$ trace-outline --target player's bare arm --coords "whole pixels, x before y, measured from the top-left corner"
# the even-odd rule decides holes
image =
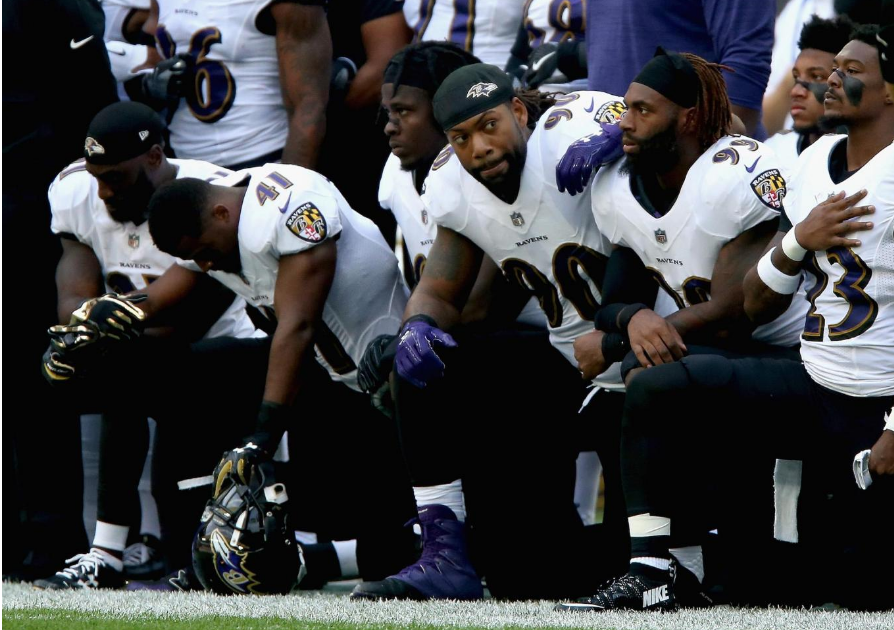
[[[707,343],[715,340],[750,336],[753,326],[744,314],[744,300],[743,281],[748,270],[758,261],[766,246],[777,230],[778,220],[774,219],[762,223],[747,230],[721,248],[713,269],[711,281],[711,300],[690,306],[670,315],[668,319],[682,336],[690,341],[697,339]]]
[[[175,307],[191,294],[202,278],[204,274],[183,267],[175,264],[170,267],[157,279],[139,293],[146,294],[146,299],[137,306],[145,313],[148,325],[154,325],[155,321],[160,321]]]
[[[276,42],[283,99],[289,116],[289,131],[282,157],[282,162],[313,168],[325,133],[325,116],[328,97],[332,51],[332,42],[323,6],[306,6],[289,3],[276,3],[271,8],[271,13],[276,23]]]
[[[500,269],[489,256],[484,256],[474,286],[462,311],[461,320],[463,324],[487,321],[500,324],[514,321],[530,298],[529,294],[523,292],[517,287],[508,282]]]
[[[850,237],[853,233],[872,229],[873,223],[853,220],[874,212],[874,207],[856,205],[867,195],[866,191],[859,191],[853,195],[847,197],[841,192],[820,203],[811,211],[806,219],[793,228],[797,245],[808,251],[823,251],[834,246],[857,247],[861,241]],[[794,292],[783,294],[774,290],[759,276],[757,263],[748,272],[744,281],[744,306],[746,315],[757,324],[762,324],[773,320],[788,308]],[[786,276],[794,277],[800,274],[804,260],[795,261],[786,254],[782,245],[786,232],[778,232],[766,248],[767,252],[771,250],[770,261],[773,267]]]
[[[888,430],[883,430],[881,436],[871,448],[869,463],[869,467],[870,473],[874,476],[894,475],[894,431]]]
[[[473,289],[484,253],[467,238],[448,228],[440,227],[430,253],[421,279],[409,300],[404,316],[405,320],[415,315],[425,315],[435,320],[440,328],[448,330],[460,321],[461,313]]]
[[[263,401],[286,405],[292,405],[299,390],[301,383],[300,375],[305,362],[312,359],[314,336],[318,324],[321,320],[325,303],[335,274],[337,250],[335,240],[327,240],[316,247],[281,258],[275,287],[277,327],[272,339]]]
[[[381,89],[383,73],[391,58],[412,39],[412,32],[407,25],[402,13],[398,12],[366,22],[361,26],[360,33],[367,59],[359,69],[349,88],[344,102],[349,109],[357,109],[378,104],[381,97]]]
[[[80,242],[72,239],[64,237],[60,239],[62,244],[62,256],[57,266],[56,274],[57,296],[57,311],[60,324],[67,324],[71,318],[72,312],[80,306],[84,301],[104,294],[104,287],[100,263],[92,249]]]

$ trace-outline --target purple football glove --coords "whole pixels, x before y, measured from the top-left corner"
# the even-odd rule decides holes
[[[603,165],[618,159],[623,153],[623,147],[621,139],[622,131],[617,123],[608,123],[600,122],[601,134],[591,134],[579,139],[570,145],[556,167],[556,182],[560,192],[567,192],[573,196],[584,191],[592,173],[596,171]]]
[[[431,381],[443,376],[445,366],[435,350],[435,346],[439,346],[452,348],[458,346],[452,336],[433,325],[435,321],[423,316],[416,316],[405,323],[400,333],[394,361],[398,375],[417,387],[423,388]]]

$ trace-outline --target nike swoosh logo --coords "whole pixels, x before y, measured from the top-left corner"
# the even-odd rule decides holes
[[[120,56],[125,56],[127,52],[121,51],[119,51],[111,49],[107,49],[109,53],[114,54]]]
[[[280,211],[280,212],[284,214],[287,211],[292,191],[289,191],[289,192],[281,206]]]
[[[533,64],[531,68],[533,72],[537,72],[546,60],[557,54],[554,52],[550,52],[539,59]]]
[[[759,156],[750,167],[747,166],[745,167],[747,172],[752,173],[762,156]]]
[[[594,100],[592,97],[591,100],[589,107],[586,107],[584,108],[586,112],[590,113],[593,111],[594,107]]]
[[[72,38],[70,45],[71,49],[77,49],[85,45],[91,41],[95,37],[92,35],[84,39],[77,42]]]

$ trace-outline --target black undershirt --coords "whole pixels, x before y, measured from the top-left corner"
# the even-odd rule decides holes
[[[656,176],[652,175],[647,178],[643,178],[638,174],[630,173],[630,190],[638,202],[652,217],[661,218],[669,211],[678,197],[679,191],[673,191],[663,188],[660,184]]]

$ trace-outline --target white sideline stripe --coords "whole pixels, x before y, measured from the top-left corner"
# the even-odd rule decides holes
[[[282,596],[257,597],[219,596],[208,593],[179,593],[104,591],[39,591],[26,584],[5,584],[2,593],[5,620],[13,627],[19,618],[15,611],[38,608],[47,608],[105,615],[109,618],[143,620],[148,617],[181,620],[215,616],[245,618],[269,618],[286,619],[290,627],[299,626],[301,621],[323,624],[353,624],[364,627],[410,628],[421,625],[456,629],[469,628],[613,628],[617,630],[711,630],[721,629],[752,630],[890,630],[894,625],[894,613],[862,613],[740,608],[722,606],[706,610],[684,610],[672,615],[630,612],[603,611],[594,614],[562,613],[553,611],[554,601],[524,602],[500,602],[493,600],[478,602],[455,602],[447,601],[413,602],[388,601],[378,602],[352,601],[343,593],[311,592]]]

